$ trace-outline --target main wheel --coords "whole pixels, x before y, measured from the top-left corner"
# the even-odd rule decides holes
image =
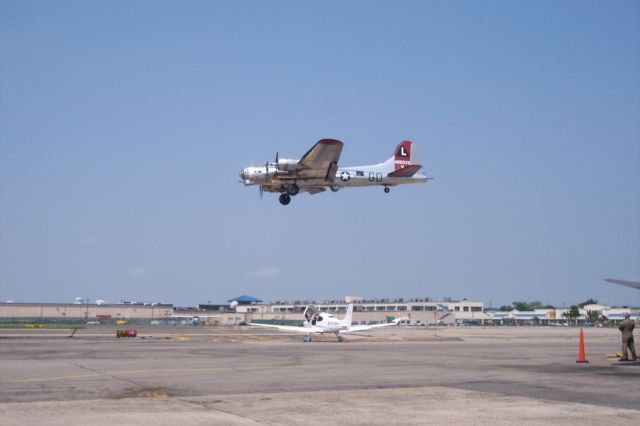
[[[288,189],[288,193],[290,196],[294,196],[298,194],[299,193],[299,189],[298,185],[294,183]]]
[[[332,184],[331,186],[330,184],[330,188],[332,192],[335,192],[339,191],[340,187],[340,186]]]
[[[287,193],[282,193],[279,198],[279,202],[283,205],[287,205],[290,203],[291,199],[290,195]]]
[[[384,190],[385,193],[389,193],[390,192],[390,188],[389,187],[385,187]]]

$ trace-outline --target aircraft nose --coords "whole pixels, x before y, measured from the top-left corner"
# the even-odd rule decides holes
[[[239,176],[241,179],[241,183],[243,183],[245,185],[250,185],[251,183],[250,178],[250,174],[247,169],[243,169],[239,174]]]

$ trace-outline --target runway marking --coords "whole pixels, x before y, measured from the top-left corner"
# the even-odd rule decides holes
[[[91,373],[63,375],[59,376],[40,377],[9,380],[0,380],[0,385],[5,384],[11,384],[43,382],[101,377],[109,377],[116,378],[121,377],[152,374],[181,373],[245,372],[262,370],[285,369],[321,369],[344,368],[350,365],[358,366],[358,363],[350,364],[341,363],[323,364],[314,363],[312,364],[294,364],[272,365],[245,367],[217,367],[187,368],[145,369],[131,370],[101,371],[77,365],[75,366],[91,371]],[[406,366],[402,361],[398,364],[386,364],[385,367]],[[440,364],[440,362],[426,362],[419,365],[429,365]],[[138,382],[133,384],[141,386]],[[468,361],[467,364],[473,363]]]
[[[272,366],[272,365],[248,367],[228,367],[206,368],[180,368],[158,369],[125,370],[100,372],[96,370],[92,373],[78,374],[74,374],[59,376],[41,377],[0,381],[0,384],[12,384],[36,382],[43,382],[75,379],[92,378],[104,376],[112,376],[116,377],[132,375],[139,375],[165,373],[192,373],[233,371],[242,372],[262,370],[266,369],[317,368],[331,368],[344,367],[344,364],[327,364],[297,365],[286,364],[288,365]]]

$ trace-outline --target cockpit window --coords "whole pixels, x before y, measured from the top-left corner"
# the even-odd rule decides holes
[[[320,322],[324,319],[323,318],[322,316],[318,316],[316,321],[319,322]]]

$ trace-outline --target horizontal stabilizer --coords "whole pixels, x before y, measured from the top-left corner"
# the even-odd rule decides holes
[[[419,171],[422,167],[421,165],[409,165],[402,168],[398,169],[393,172],[390,173],[386,176],[391,177],[410,177],[412,176]]]

